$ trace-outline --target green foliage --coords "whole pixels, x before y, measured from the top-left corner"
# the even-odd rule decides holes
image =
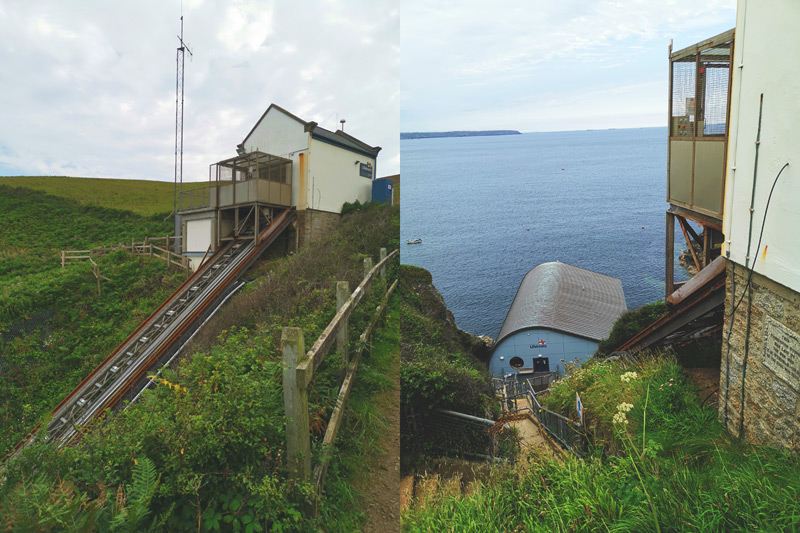
[[[363,204],[357,199],[354,203],[346,202],[342,205],[341,214],[343,215],[359,211],[363,209],[368,203]]]
[[[85,248],[152,235],[166,235],[172,228],[160,218],[145,218],[125,211],[79,204],[73,201],[31,190],[0,186],[0,225],[5,229],[0,235],[0,322],[0,332],[33,316],[42,315],[49,317],[44,328],[16,338],[7,333],[0,339],[0,349],[3,353],[3,378],[0,382],[0,453],[3,454],[36,424],[37,420],[53,407],[179,285],[183,278],[177,270],[168,271],[163,262],[140,259],[120,251],[97,259],[101,274],[111,280],[101,282],[101,295],[96,295],[97,285],[89,263],[73,263],[61,268],[59,251],[64,248]]]
[[[637,334],[643,329],[662,317],[666,312],[666,305],[662,299],[658,301],[649,303],[636,309],[623,313],[617,320],[613,326],[608,338],[601,340],[598,347],[595,357],[606,356]]]
[[[396,209],[383,208],[346,216],[338,232],[290,257],[263,264],[256,271],[261,277],[231,299],[224,311],[208,323],[177,369],[163,371],[161,384],[145,392],[135,405],[94,425],[77,446],[57,451],[52,447],[34,443],[8,468],[4,485],[0,487],[0,514],[11,529],[35,520],[47,491],[24,492],[26,481],[42,471],[51,485],[67,478],[74,488],[71,498],[98,507],[97,529],[129,525],[135,529],[152,529],[163,523],[166,530],[253,531],[304,531],[324,529],[349,531],[361,528],[360,496],[346,497],[347,480],[361,469],[380,428],[380,416],[369,408],[370,397],[390,385],[385,376],[387,365],[396,360],[399,334],[396,323],[387,335],[376,333],[372,355],[363,359],[350,401],[352,419],[341,429],[337,446],[342,454],[335,459],[329,474],[328,491],[320,503],[323,520],[310,517],[306,511],[312,493],[309,484],[290,481],[285,460],[285,425],[282,384],[281,327],[300,326],[309,347],[335,313],[335,280],[348,279],[353,290],[363,276],[362,253],[377,258],[378,250],[397,238]],[[309,386],[311,425],[323,429],[336,402],[343,363],[340,354],[330,353]],[[386,281],[378,278],[350,319],[351,340],[359,335],[386,289]],[[23,512],[4,514],[24,493],[35,499]],[[138,473],[132,459],[153,461],[155,478],[148,469]],[[118,311],[111,301],[95,311],[105,319]],[[312,445],[316,460],[321,432],[315,432]],[[126,282],[131,291],[138,283],[130,279]],[[389,276],[396,275],[397,267],[389,267]],[[88,309],[79,324],[89,320]],[[117,502],[125,499],[124,510]]]
[[[405,531],[586,531],[603,530],[626,531],[785,531],[800,528],[797,503],[800,499],[799,457],[789,451],[752,447],[733,440],[716,419],[716,411],[704,408],[673,357],[650,356],[639,360],[633,367],[595,361],[586,364],[578,377],[565,381],[559,399],[579,390],[589,413],[594,412],[593,430],[612,437],[613,444],[606,442],[606,454],[600,448],[586,460],[530,462],[527,470],[507,470],[497,481],[465,497],[440,496],[438,500],[408,513],[404,521]],[[621,413],[631,423],[614,422],[610,413]],[[620,408],[623,402],[633,404],[629,411]]]
[[[449,449],[460,448],[467,451],[483,453],[488,438],[485,430],[472,429],[466,434],[457,434],[442,427],[432,415],[436,409],[449,409],[482,417],[493,407],[493,390],[487,370],[468,350],[459,331],[447,319],[447,312],[431,281],[430,273],[420,268],[402,265],[400,292],[402,300],[401,313],[402,340],[401,347],[401,426],[402,468],[406,471],[429,455],[435,455]]]
[[[154,463],[148,458],[144,457],[133,468],[132,483],[126,490],[120,490],[113,509],[113,517],[110,524],[110,530],[115,531],[136,532],[144,529],[153,530],[159,525],[159,520],[154,520],[148,527],[144,526],[146,519],[151,513],[149,506],[159,484],[160,477],[157,473]]]

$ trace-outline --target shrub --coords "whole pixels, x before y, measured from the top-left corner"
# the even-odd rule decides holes
[[[594,357],[601,357],[606,356],[614,350],[629,340],[645,328],[666,314],[666,305],[662,299],[658,301],[646,304],[634,310],[627,311],[620,316],[614,324],[607,338],[600,341]]]

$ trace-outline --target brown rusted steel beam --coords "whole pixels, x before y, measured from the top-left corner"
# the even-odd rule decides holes
[[[668,313],[645,328],[635,336],[619,347],[614,351],[626,351],[634,348],[643,349],[694,319],[710,311],[724,303],[725,276],[723,268],[722,273],[710,278],[672,307]]]
[[[697,245],[702,247],[702,243],[700,238],[698,234],[696,232],[691,226],[688,222],[685,226],[687,231],[693,240]]]
[[[143,328],[160,313],[165,306],[166,306],[182,293],[187,285],[194,282],[196,277],[204,273],[208,266],[215,261],[209,261],[205,266],[206,268],[201,267],[177,289],[146,319],[140,323],[136,330],[123,341],[88,375],[66,396],[61,401],[51,412],[53,416],[69,401],[77,394],[81,391],[83,387],[115,357],[121,349],[140,333]],[[3,459],[4,463],[9,458],[13,456],[37,434],[40,428],[41,424],[37,424]],[[223,249],[221,247],[214,255],[221,253]]]
[[[705,227],[710,227],[718,231],[722,232],[722,221],[714,217],[671,203],[670,202],[670,207],[667,212],[672,213],[677,216],[679,216],[697,223]]]
[[[694,246],[688,233],[687,232],[687,225],[688,225],[682,217],[678,216],[677,218],[683,233],[686,242],[696,267],[699,273],[702,268],[695,252]]]
[[[249,258],[257,255],[273,241],[268,239],[260,247],[256,247],[242,263],[228,275],[228,282],[222,284],[198,306],[192,314],[184,321],[183,325],[171,334],[162,344],[159,349],[153,352],[144,364],[140,365],[139,370],[130,377],[124,386],[119,388],[105,403],[99,411],[114,407],[135,385],[147,372],[152,365],[157,362],[166,351],[206,309],[225,289],[231,281],[236,278],[245,267],[249,266]],[[262,236],[266,236],[271,229],[278,234],[289,224],[281,224],[276,221],[278,225],[267,228]],[[291,223],[291,217],[286,219]],[[187,280],[194,279],[194,275]],[[80,433],[75,435],[80,438]],[[166,301],[159,309],[167,303]],[[204,269],[200,268],[198,272]]]
[[[683,285],[666,298],[666,303],[671,306],[679,305],[685,299],[696,291],[703,288],[705,284],[721,274],[724,274],[726,263],[724,256],[719,256],[690,280]]]

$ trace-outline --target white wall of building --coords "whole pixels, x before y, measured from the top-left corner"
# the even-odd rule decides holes
[[[257,150],[292,160],[292,204],[300,210],[308,208],[331,212],[340,213],[343,203],[358,200],[364,202],[371,200],[372,180],[360,176],[357,161],[361,163],[371,163],[375,170],[376,158],[371,158],[313,138],[311,133],[305,131],[305,125],[278,109],[273,107],[260,121],[244,144],[245,149],[249,152]],[[301,154],[305,164],[300,164]]]
[[[190,220],[186,222],[186,244],[185,251],[190,253],[193,252],[198,253],[207,251],[212,242],[213,231],[212,226],[214,219],[210,218],[195,220]]]
[[[375,166],[375,159],[340,148],[313,138],[310,143],[308,177],[306,185],[309,208],[330,212],[339,213],[344,202],[353,202],[357,199],[362,203],[371,200],[372,179],[361,177],[359,172],[361,163],[371,163],[374,172]]]
[[[755,167],[756,182],[749,265],[754,266],[755,271],[796,291],[800,291],[800,126],[800,63],[795,52],[800,50],[800,3],[796,0],[739,0],[738,5],[735,44],[724,226],[723,231],[726,237],[724,252],[737,263],[745,266],[750,232],[750,209]],[[768,197],[778,172],[787,161],[790,165],[783,171],[775,186],[766,216],[760,253],[755,257]],[[760,144],[757,168],[755,162],[761,93],[763,97]]]
[[[299,158],[301,153],[306,153],[309,145],[310,134],[304,131],[305,125],[277,109],[272,108],[262,119],[245,143],[244,147],[247,152],[259,151],[293,160],[292,169],[292,204],[301,209],[306,207],[299,205],[298,192],[300,188],[300,170]]]

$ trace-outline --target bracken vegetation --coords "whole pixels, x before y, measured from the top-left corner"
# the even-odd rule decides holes
[[[73,201],[30,190],[0,186],[0,304],[0,456],[4,454],[75,386],[182,282],[186,275],[174,269],[169,272],[163,262],[142,259],[119,252],[97,259],[101,274],[110,279],[101,281],[101,294],[97,295],[96,280],[88,263],[72,263],[61,269],[60,250],[67,248],[83,249],[108,243],[170,233],[171,224],[162,222],[162,217],[143,217],[124,211],[78,204]]]
[[[60,451],[38,441],[7,465],[0,491],[0,526],[9,529],[58,530],[165,530],[308,531],[324,527],[326,531],[351,531],[361,528],[365,496],[355,492],[348,481],[376,451],[376,438],[385,422],[369,400],[390,385],[387,375],[396,358],[399,339],[397,299],[392,299],[386,325],[375,334],[370,355],[363,359],[349,403],[347,420],[339,435],[318,518],[309,513],[311,486],[288,480],[285,451],[280,334],[282,326],[302,327],[307,344],[312,343],[335,313],[335,282],[348,279],[352,291],[363,277],[363,257],[377,258],[379,247],[397,248],[399,217],[397,208],[366,206],[345,217],[337,231],[323,241],[310,245],[293,256],[263,263],[247,274],[254,281],[236,295],[198,336],[177,368],[163,372],[161,383],[128,409],[94,425],[77,445]],[[319,455],[319,441],[335,404],[342,371],[342,358],[334,352],[325,359],[309,389],[314,459]],[[390,267],[386,280],[378,278],[350,321],[351,340],[359,335],[391,279],[397,276],[397,266]]]

